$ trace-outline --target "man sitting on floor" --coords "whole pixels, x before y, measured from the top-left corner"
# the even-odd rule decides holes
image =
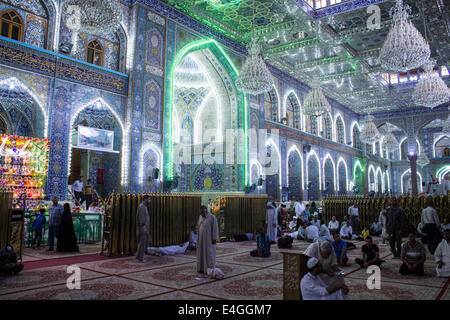
[[[333,239],[334,239],[332,243],[336,256],[339,266],[346,266],[347,263],[349,259],[348,260],[347,253],[347,243],[343,240],[340,237],[339,233],[334,233],[333,235]]]
[[[319,237],[319,230],[316,225],[312,225],[312,224],[308,226],[307,226],[305,230],[305,235],[304,239],[309,242],[313,242],[314,240],[315,239]]]
[[[319,237],[314,240],[315,241],[327,241],[331,243],[333,239],[332,240],[330,232],[329,230],[325,224],[322,224],[319,230]]]
[[[334,217],[333,215],[332,220],[329,221],[328,228],[331,233],[334,234],[334,233],[339,231],[339,221],[337,221],[335,215]]]
[[[320,229],[321,225],[321,221],[318,219],[318,215],[315,215],[313,218],[312,225],[314,225],[318,228],[316,229]]]
[[[345,300],[349,290],[343,281],[336,282],[329,285],[325,284],[319,275],[322,271],[322,267],[320,261],[316,258],[312,257],[307,260],[307,267],[309,272],[301,279],[300,284],[301,292],[303,300]]]
[[[256,237],[257,247],[257,249],[250,252],[250,255],[254,257],[269,257],[270,255],[270,249],[271,241],[270,237],[266,234],[264,228],[261,228],[258,233]]]
[[[402,244],[401,249],[401,258],[403,263],[400,268],[399,272],[403,275],[413,274],[420,275],[424,275],[424,263],[426,259],[426,254],[424,245],[416,240],[416,237],[414,233],[409,233],[408,237],[408,241]]]
[[[306,255],[309,257],[314,257],[318,259],[321,263],[323,271],[320,275],[322,279],[327,285],[331,283],[337,275],[336,276],[336,272],[342,271],[338,267],[337,258],[332,245],[328,242],[315,242],[308,246],[304,253]]]
[[[450,277],[450,228],[444,231],[444,238],[439,244],[434,254],[435,260],[438,265],[436,269],[437,275],[439,277]]]
[[[366,244],[363,245],[361,250],[362,252],[362,259],[359,258],[355,259],[355,263],[359,265],[360,265],[361,268],[366,268],[371,265],[375,265],[380,266],[384,261],[379,259],[379,249],[377,245],[373,244],[372,238],[371,236],[367,236],[365,240]]]
[[[376,219],[370,226],[369,231],[370,229],[370,234],[373,235],[377,236],[381,235],[382,230],[382,226],[380,222],[379,223],[378,218],[376,218]]]
[[[448,218],[444,218],[443,221],[443,223],[441,225],[441,231],[443,232],[448,229],[450,229],[450,223],[448,222]]]
[[[352,239],[353,237],[352,226],[348,223],[344,224],[346,225],[342,225],[340,232],[340,235],[342,239]]]
[[[20,272],[23,268],[24,266],[17,258],[16,254],[14,250],[11,246],[10,247],[9,245],[4,248],[0,250],[0,275],[7,274],[7,275],[12,274],[16,274]]]

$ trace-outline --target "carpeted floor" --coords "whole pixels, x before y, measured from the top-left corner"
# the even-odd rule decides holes
[[[49,253],[43,250],[26,249],[24,256],[25,268],[18,276],[0,277],[0,300],[59,299],[147,299],[173,300],[180,299],[192,300],[209,299],[256,300],[282,300],[282,256],[277,248],[272,248],[272,256],[268,258],[249,257],[249,251],[255,247],[254,241],[236,243],[230,242],[217,244],[217,266],[223,270],[226,276],[222,281],[199,278],[196,272],[196,257],[194,251],[184,255],[164,257],[146,256],[144,263],[140,263],[133,257],[109,258],[98,255],[99,245],[85,245],[80,247],[80,253],[72,254]],[[344,268],[347,283],[350,289],[349,298],[353,300],[372,299],[407,300],[450,300],[449,279],[436,278],[435,273],[435,265],[433,257],[429,254],[425,267],[425,275],[421,277],[409,276],[402,276],[397,272],[401,263],[399,259],[393,259],[388,247],[380,247],[380,257],[387,261],[381,268],[381,290],[369,290],[366,285],[368,274],[353,263]],[[81,290],[69,290],[66,285],[68,265],[78,265],[81,269]],[[349,256],[351,261],[360,256],[360,249],[363,242],[354,241],[358,249],[350,251]],[[304,250],[309,243],[295,240],[294,249]]]

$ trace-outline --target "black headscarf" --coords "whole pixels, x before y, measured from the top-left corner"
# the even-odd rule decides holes
[[[67,202],[64,206],[64,211],[61,218],[61,222],[59,227],[57,241],[57,250],[61,252],[78,252],[79,250],[77,243],[77,240],[73,224],[71,211],[70,206]]]

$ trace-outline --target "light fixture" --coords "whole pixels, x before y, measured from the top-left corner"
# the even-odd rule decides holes
[[[120,2],[117,0],[67,0],[64,4],[64,12],[67,12],[69,6],[73,6],[79,10],[79,26],[73,26],[82,32],[93,35],[108,36],[112,33],[116,32],[119,28],[122,20],[122,10]],[[77,14],[78,10],[73,13]]]
[[[246,59],[240,71],[240,73],[236,80],[236,85],[238,89],[245,93],[255,95],[262,94],[271,90],[274,84],[273,78],[264,61],[260,54],[260,46],[253,38],[248,47],[249,56]]]
[[[374,122],[373,123],[374,118],[372,115],[368,115],[366,121],[361,130],[360,137],[360,141],[361,141],[368,144],[372,144],[378,140],[380,136],[380,134]]]
[[[448,87],[441,78],[438,73],[433,70],[435,64],[435,60],[429,60],[424,66],[425,72],[417,84],[414,91],[413,96],[413,100],[417,105],[421,106],[425,106],[429,108],[433,108],[442,104],[448,101],[450,93]]]
[[[327,99],[323,93],[320,87],[320,82],[318,77],[314,77],[312,84],[312,89],[305,98],[303,109],[303,113],[308,116],[313,116],[318,117],[326,113],[331,112],[331,107]]]
[[[420,165],[418,166],[423,167],[429,164],[430,162],[427,155],[422,151],[419,155],[416,161],[417,165]]]
[[[430,49],[429,45],[421,34],[412,23],[409,18],[411,11],[411,7],[403,4],[403,0],[397,0],[395,6],[391,9],[390,14],[394,21],[394,23],[389,32],[382,47],[379,58],[382,65],[387,71],[405,72],[420,67],[430,58]]]
[[[388,126],[388,131],[385,137],[384,142],[385,147],[386,145],[387,150],[391,152],[395,150],[399,147],[399,143],[389,127]]]

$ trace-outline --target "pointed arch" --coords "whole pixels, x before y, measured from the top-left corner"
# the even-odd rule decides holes
[[[288,118],[288,126],[289,124],[289,119],[290,115],[288,113],[288,103],[290,103],[293,107],[293,113],[294,119],[292,119],[292,123],[294,128],[301,130],[302,130],[302,110],[299,98],[298,97],[294,90],[290,90],[285,96],[284,103],[284,116]]]
[[[375,169],[373,165],[369,165],[368,170],[368,190],[371,191],[376,191],[377,189],[377,182],[376,173]],[[371,181],[371,172],[373,172],[374,181]],[[372,182],[373,184],[373,189],[372,186]]]
[[[383,174],[383,178],[384,188],[383,192],[391,190],[390,189],[390,183],[389,176],[389,172],[386,170]]]
[[[304,190],[304,171],[303,158],[301,153],[297,147],[296,145],[292,145],[288,152],[287,151],[286,164],[286,170],[287,184],[289,187],[289,178],[288,165],[289,157],[292,152],[297,152],[298,156],[299,155],[301,163],[301,177],[302,175],[301,184],[302,190]]]
[[[334,141],[341,143],[346,144],[346,134],[345,123],[344,119],[340,113],[338,112],[335,116],[334,123],[334,127],[335,137]],[[338,121],[340,118],[340,126],[338,122]]]
[[[345,191],[349,191],[349,185],[348,172],[348,168],[346,162],[343,158],[344,157],[340,156],[337,165],[337,182],[338,180],[337,187],[337,191],[343,191],[339,189],[341,188],[340,187],[339,180],[340,182],[339,169],[340,165],[343,164],[345,169],[345,173],[346,189]]]
[[[322,167],[323,179],[323,188],[327,187],[326,186],[325,175],[326,175],[325,166],[327,159],[331,160],[332,165],[333,169],[333,182],[335,190],[336,188],[336,167],[334,161],[329,153],[327,153],[323,160]]]
[[[282,187],[282,181],[281,177],[282,171],[282,167],[281,154],[277,146],[270,137],[266,142],[265,146],[267,147],[269,146],[273,147],[277,154],[278,158],[278,172],[277,172],[279,176],[279,182],[280,190]],[[267,174],[264,170],[264,174],[267,175]]]
[[[439,138],[434,139],[432,147],[432,152],[433,158],[434,158],[438,157],[436,155],[436,144],[441,140],[446,137],[448,137],[447,135],[443,134],[441,135],[437,137]]]
[[[410,175],[411,173],[411,168],[407,169],[402,173],[400,177],[401,185],[401,191],[402,193],[406,193],[407,191],[408,190],[404,191],[404,186],[405,188],[403,181],[404,176],[409,173]],[[419,178],[419,182],[420,192],[423,192],[422,181],[422,175],[417,170],[417,175]]]
[[[407,148],[406,157],[407,158],[403,159],[402,148],[403,143],[408,143],[407,141],[407,137],[403,137],[399,142],[399,160],[407,160],[408,152],[408,145]],[[416,137],[417,150],[417,154],[420,154],[421,150],[421,147],[418,139]]]
[[[160,148],[156,145],[152,143],[145,143],[141,148],[139,163],[139,181],[142,186],[144,183],[144,154],[151,150],[158,156],[157,159],[157,167],[160,171],[161,173],[163,160],[162,155]],[[162,182],[162,176],[160,175],[158,180]]]
[[[383,179],[383,175],[380,167],[377,167],[376,172],[376,176],[375,178],[377,187],[375,188],[378,193],[380,185],[379,187],[378,183],[380,177],[381,180],[381,192],[384,192],[385,188]]]
[[[105,108],[112,113],[115,119],[119,124],[120,129],[122,134],[121,159],[121,184],[124,185],[127,183],[127,160],[128,156],[127,147],[128,144],[127,139],[128,135],[128,131],[114,109],[102,98],[96,98],[78,108],[71,118],[69,129],[68,136],[70,136],[72,128],[80,112],[87,108],[97,105],[100,105]],[[68,149],[68,176],[70,175],[71,169],[72,148],[72,144],[69,142]]]
[[[0,80],[0,87],[6,87],[13,90],[15,89],[24,90],[27,94],[31,96],[34,101],[39,107],[43,115],[44,119],[44,139],[46,139],[48,134],[48,116],[43,104],[36,94],[35,94],[33,90],[32,90],[16,77],[15,76],[11,76]]]
[[[308,164],[309,160],[312,156],[316,159],[317,164],[319,173],[319,190],[322,190],[322,184],[321,167],[319,158],[317,154],[314,150],[311,150],[308,154],[306,160],[306,179],[305,179],[308,183],[309,179],[309,174],[308,170],[309,170]]]
[[[361,129],[357,121],[353,121],[350,128],[351,132],[351,139],[352,147],[356,148],[360,148],[361,147],[361,143],[359,139],[359,135],[361,131]],[[356,132],[359,134],[355,135]],[[355,127],[357,130],[357,131],[355,131]]]

